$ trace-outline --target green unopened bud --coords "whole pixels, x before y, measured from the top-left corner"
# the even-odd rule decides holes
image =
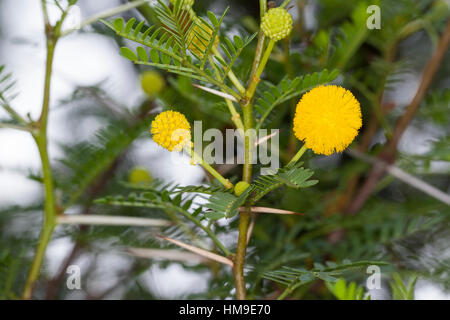
[[[241,181],[237,183],[234,188],[234,192],[236,196],[239,196],[250,186],[249,183],[245,182],[246,181]]]
[[[148,184],[151,182],[152,178],[151,174],[148,171],[148,170],[142,167],[135,167],[130,171],[128,179],[129,183],[134,184],[139,184],[143,185]]]
[[[281,8],[272,8],[267,11],[263,17],[261,23],[261,28],[266,36],[272,40],[275,41],[281,40],[289,35],[292,29],[293,25],[293,20],[291,16],[285,9]]]
[[[144,92],[146,92],[149,96],[153,96],[158,94],[164,89],[165,85],[165,81],[161,74],[156,71],[145,71],[141,76],[141,86]]]

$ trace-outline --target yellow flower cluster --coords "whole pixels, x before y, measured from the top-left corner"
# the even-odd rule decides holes
[[[166,111],[161,113],[152,121],[151,128],[153,139],[157,144],[170,151],[181,151],[185,146],[189,146],[191,143],[191,138],[190,125],[184,115],[176,111]]]
[[[281,40],[289,35],[292,29],[293,25],[293,20],[291,16],[285,9],[281,8],[272,8],[267,11],[263,17],[261,21],[261,28],[266,36],[272,40],[275,41]]]
[[[303,95],[297,106],[294,121],[294,133],[298,139],[304,141],[307,148],[311,149],[318,154],[330,155],[336,152],[341,152],[355,139],[362,124],[360,104],[350,91],[338,86],[332,85],[327,86],[320,86],[315,88]]]

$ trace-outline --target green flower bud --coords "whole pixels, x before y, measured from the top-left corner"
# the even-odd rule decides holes
[[[261,28],[266,36],[272,40],[277,41],[282,39],[288,36],[292,30],[293,24],[293,20],[291,16],[285,9],[281,8],[272,8],[267,11],[263,17],[261,23]]]
[[[236,196],[239,196],[250,186],[249,183],[245,182],[246,181],[241,181],[237,183],[234,188],[234,192]]]
[[[145,71],[141,76],[141,86],[144,92],[146,92],[149,96],[153,96],[158,94],[164,89],[165,85],[165,81],[161,74],[156,71]]]
[[[135,167],[130,171],[128,179],[129,183],[134,184],[148,184],[151,182],[152,178],[151,174],[148,171],[148,170],[142,167]]]

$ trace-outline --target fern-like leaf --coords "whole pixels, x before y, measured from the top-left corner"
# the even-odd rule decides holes
[[[314,268],[309,270],[302,268],[293,268],[285,266],[280,269],[263,273],[262,277],[294,289],[300,286],[319,279],[330,282],[335,282],[338,280],[335,276],[340,276],[343,272],[355,269],[359,269],[371,265],[376,265],[381,266],[388,265],[388,263],[381,261],[361,261],[352,263],[352,262],[344,260],[340,265],[330,261],[326,266],[319,263],[314,263]]]
[[[257,201],[270,192],[284,185],[294,188],[306,188],[314,185],[318,183],[318,180],[307,180],[313,175],[313,171],[300,167],[302,163],[300,163],[295,166],[291,168],[283,168],[279,169],[277,173],[270,175],[263,175],[258,177],[252,184],[252,191],[253,191],[248,200],[249,204],[252,205],[256,203]]]
[[[325,68],[323,71],[305,75],[301,77],[297,77],[293,80],[283,79],[278,86],[272,86],[271,91],[264,91],[264,97],[258,98],[255,105],[255,109],[259,116],[255,126],[258,131],[261,128],[267,118],[276,106],[309,90],[321,84],[324,84],[333,81],[338,75],[340,71],[335,70],[330,73]]]
[[[369,33],[369,30],[366,25],[367,15],[366,11],[368,6],[366,2],[360,2],[355,8],[352,13],[352,22],[345,22],[338,30],[335,46],[335,51],[329,62],[329,66],[340,69],[344,69],[349,60],[353,57],[355,53],[366,39]]]
[[[230,193],[222,192],[217,192],[212,195],[209,199],[209,201],[206,205],[206,207],[213,211],[206,213],[206,217],[210,219],[215,220],[225,217],[227,218],[231,218],[238,214],[238,208],[243,205],[253,189],[253,187],[249,187],[238,197]]]

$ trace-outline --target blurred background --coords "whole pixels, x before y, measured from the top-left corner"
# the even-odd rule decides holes
[[[188,161],[172,166],[169,152],[154,144],[148,131],[151,116],[167,108],[183,111],[190,121],[203,120],[203,129],[212,127],[222,129],[231,127],[224,106],[214,97],[190,86],[189,80],[159,71],[165,84],[163,90],[150,96],[141,88],[141,74],[150,69],[134,65],[119,55],[119,46],[134,46],[117,37],[99,21],[61,39],[57,46],[52,81],[49,126],[49,152],[57,183],[56,195],[62,198],[78,193],[66,213],[109,214],[131,214],[130,209],[96,205],[92,202],[101,196],[123,192],[122,182],[128,180],[133,168],[145,168],[152,178],[184,185],[198,185],[208,178],[200,166],[191,166]],[[304,191],[286,190],[266,198],[267,205],[305,213],[307,218],[263,216],[257,220],[249,251],[248,264],[267,270],[283,265],[302,267],[316,261],[368,258],[389,261],[394,265],[383,277],[383,290],[372,290],[372,299],[393,299],[389,284],[393,270],[400,272],[405,279],[417,274],[418,280],[414,290],[416,299],[450,299],[450,277],[450,206],[405,182],[388,175],[380,180],[366,202],[354,212],[346,212],[370,171],[370,165],[346,153],[325,157],[315,157],[308,153],[303,161],[315,171],[320,184]],[[294,19],[291,47],[285,41],[278,44],[264,78],[276,84],[285,76],[292,78],[326,68],[343,70],[334,82],[351,90],[362,103],[364,125],[359,140],[351,147],[374,157],[381,150],[399,118],[413,99],[421,82],[423,70],[436,49],[448,19],[449,1],[428,0],[374,1],[381,6],[381,29],[367,31],[359,16],[371,1],[293,0],[288,7]],[[139,227],[57,227],[48,249],[36,293],[37,298],[66,299],[128,299],[229,298],[233,295],[232,274],[213,265],[134,257],[123,252],[125,246],[167,248],[167,244],[154,240],[151,233]],[[20,295],[41,227],[43,194],[39,156],[32,137],[25,132],[0,128],[0,297],[10,299]],[[450,195],[450,55],[447,51],[420,108],[400,140],[395,165],[446,194]],[[40,0],[0,0],[0,62],[16,81],[12,104],[23,117],[37,118],[41,111],[45,61],[45,39]],[[224,35],[250,35],[258,30],[259,1],[196,1],[194,8],[200,16],[208,10],[220,15],[229,5],[223,28]],[[290,134],[292,100],[282,105],[268,127],[281,128],[280,141],[287,155],[281,157],[283,162],[299,145]],[[247,272],[253,298],[265,298],[280,290],[277,284],[261,279],[250,268]],[[82,20],[126,2],[110,0],[78,0]],[[295,299],[334,298],[323,284],[317,283],[297,292]],[[217,231],[226,244],[233,248],[237,237],[235,220],[218,222]],[[80,266],[82,273],[82,290],[66,289],[66,267],[74,264]],[[236,73],[246,80],[256,44],[255,39],[239,59]],[[119,15],[125,18],[152,19],[142,11],[133,9]],[[156,210],[133,209],[132,216],[164,216]],[[58,7],[48,0],[50,20],[55,22],[60,14]],[[239,168],[219,167],[221,171],[239,180]],[[367,275],[356,273],[349,278],[363,285]],[[138,111],[150,107],[150,116],[141,121]],[[346,230],[346,236],[334,241],[335,230]],[[0,109],[0,119],[7,119],[7,113]]]

